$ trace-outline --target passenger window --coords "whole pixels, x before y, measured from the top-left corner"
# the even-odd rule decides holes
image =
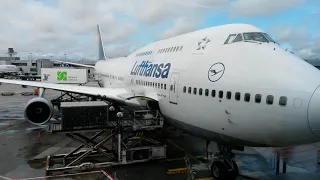
[[[158,89],[160,89],[160,83],[158,83]]]
[[[196,96],[197,92],[197,88],[194,88],[193,92]]]
[[[166,84],[164,84],[164,89],[166,89]]]
[[[232,34],[230,35],[229,35],[224,44],[227,44],[232,43],[236,36],[236,34]]]
[[[163,89],[163,83],[161,83],[161,89]]]
[[[188,93],[191,94],[191,87],[188,88]]]
[[[176,47],[174,47],[173,52],[177,51],[176,50]]]
[[[183,47],[184,46],[181,46],[179,51],[181,51]]]
[[[214,97],[215,97],[216,91],[214,90],[211,91],[211,96]]]
[[[240,92],[236,92],[235,95],[235,100],[239,101],[241,99],[241,95]]]
[[[250,101],[250,94],[248,93],[246,93],[244,99],[247,103],[248,102]]]
[[[170,85],[170,90],[173,91],[173,85]]]
[[[268,105],[272,105],[273,103],[274,97],[272,95],[268,95],[266,101],[266,102]]]
[[[223,91],[219,91],[219,98],[223,98]]]
[[[281,96],[279,100],[279,105],[282,106],[286,106],[287,102],[287,97],[283,96]]]
[[[183,92],[186,93],[186,86],[183,87]]]
[[[203,92],[201,91],[203,91],[201,87],[199,90],[199,94],[201,97]]]
[[[227,99],[231,99],[231,92],[229,90],[227,93]]]
[[[261,94],[256,94],[255,97],[255,102],[257,103],[261,103],[261,96],[262,98]]]
[[[242,35],[240,34],[238,34],[234,40],[233,42],[239,42],[243,40]]]
[[[208,96],[209,94],[209,90],[207,88],[205,91],[205,96]]]

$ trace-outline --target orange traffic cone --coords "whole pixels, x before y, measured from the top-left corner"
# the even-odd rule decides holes
[[[40,139],[41,134],[42,133],[38,132],[37,139]]]

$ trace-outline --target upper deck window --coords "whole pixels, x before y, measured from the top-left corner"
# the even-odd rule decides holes
[[[269,42],[267,38],[262,34],[264,33],[258,32],[252,32],[248,33],[243,33],[244,40],[260,41],[261,42]]]

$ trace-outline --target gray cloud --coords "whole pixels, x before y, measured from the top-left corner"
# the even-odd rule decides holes
[[[313,58],[320,57],[320,37],[315,37],[310,35],[308,31],[308,27],[295,27],[287,25],[284,25],[280,26],[274,27],[270,30],[275,37],[275,39],[281,43],[286,43],[292,46],[292,50],[297,53],[303,58]]]
[[[196,21],[190,21],[190,19],[182,18],[178,18],[174,23],[172,27],[164,31],[162,36],[163,38],[167,38],[182,34],[195,30],[197,23]]]

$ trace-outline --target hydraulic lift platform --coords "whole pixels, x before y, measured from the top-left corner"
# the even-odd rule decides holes
[[[79,143],[79,146],[75,148],[68,153],[64,154],[55,154],[47,156],[45,170],[47,175],[53,175],[57,173],[72,173],[81,171],[85,171],[104,168],[113,166],[144,162],[152,160],[166,158],[166,146],[163,140],[157,138],[157,132],[160,132],[163,126],[163,118],[159,112],[155,110],[148,110],[134,109],[122,106],[110,105],[103,101],[88,101],[84,102],[61,102],[60,106],[61,118],[60,122],[51,124],[46,131],[52,133],[63,133],[74,141]]]

